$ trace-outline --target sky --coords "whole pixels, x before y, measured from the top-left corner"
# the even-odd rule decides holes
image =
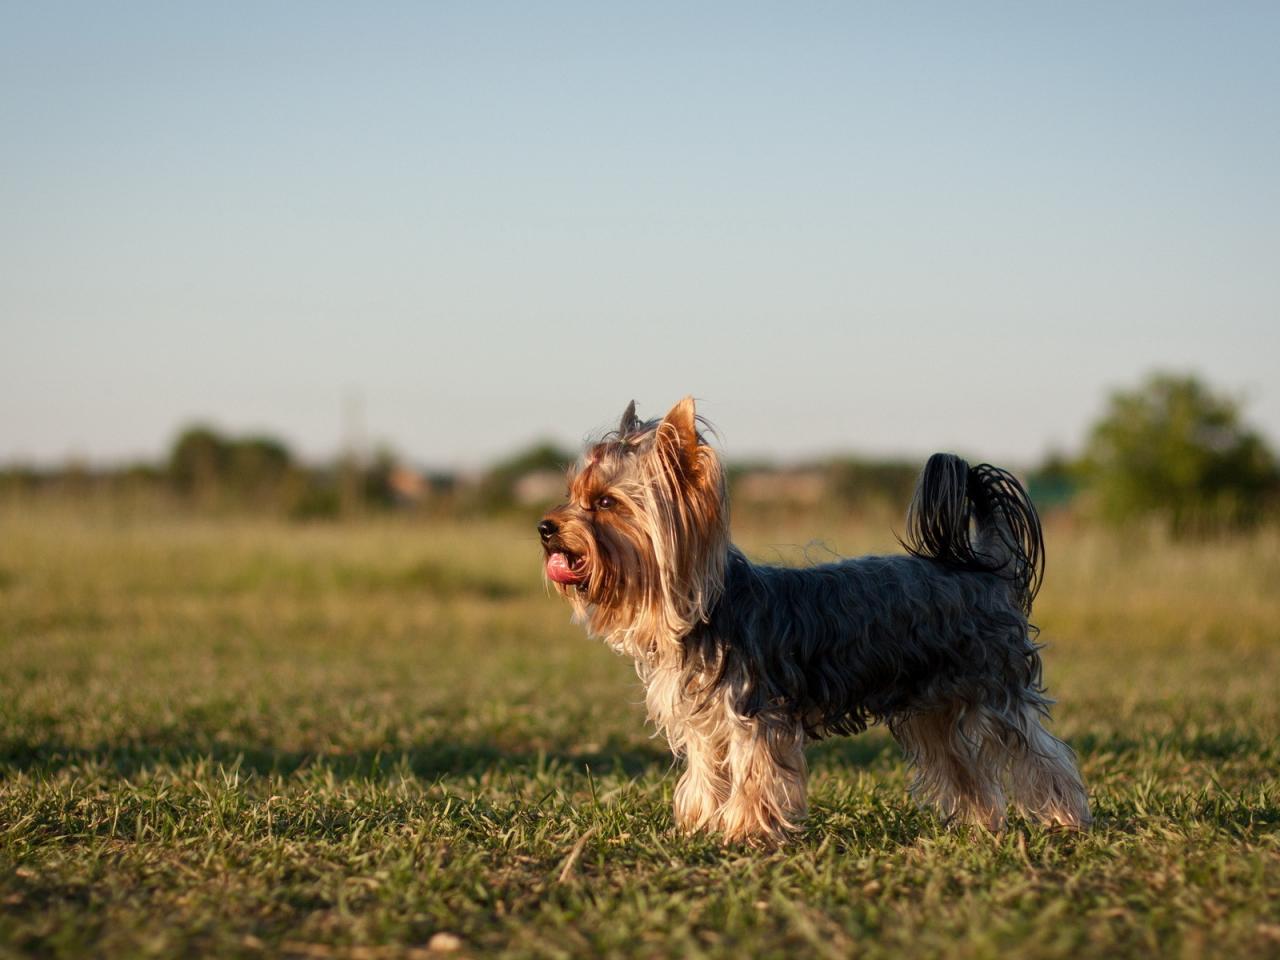
[[[0,3],[0,461],[113,463],[160,456],[184,423],[280,435],[308,459],[330,457],[353,437],[427,466],[479,466],[543,436],[571,445],[614,421],[630,398],[651,416],[693,393],[730,456],[796,459],[838,451],[919,456],[940,448],[1017,464],[1080,447],[1111,390],[1135,385],[1154,369],[1194,372],[1235,397],[1275,446],[1280,432],[1280,3],[429,3]]]

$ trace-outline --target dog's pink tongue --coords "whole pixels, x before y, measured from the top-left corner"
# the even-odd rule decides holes
[[[576,583],[583,579],[582,575],[574,571],[565,553],[559,552],[550,554],[546,562],[546,574],[552,581],[563,584],[571,584]]]

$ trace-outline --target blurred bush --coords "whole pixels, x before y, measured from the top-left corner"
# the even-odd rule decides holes
[[[1280,483],[1276,460],[1258,432],[1244,423],[1240,401],[1215,391],[1194,376],[1156,373],[1135,389],[1114,392],[1105,413],[1092,428],[1081,467],[1087,490],[1101,516],[1115,524],[1149,519],[1166,524],[1176,536],[1254,525],[1275,505]]]
[[[1027,473],[1026,486],[1032,500],[1040,512],[1068,509],[1074,503],[1082,482],[1080,461],[1054,449],[1037,466]]]
[[[168,459],[168,481],[177,493],[205,507],[226,506],[261,508],[287,508],[305,492],[309,480],[286,445],[277,439],[265,436],[225,437],[209,426],[199,425],[183,430],[174,443]]]

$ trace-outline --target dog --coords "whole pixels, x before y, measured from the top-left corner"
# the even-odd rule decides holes
[[[1041,725],[1050,716],[1038,646],[1028,617],[1044,571],[1041,523],[1025,490],[1009,472],[987,464],[972,466],[952,454],[934,454],[923,469],[907,514],[903,555],[862,557],[798,569],[753,564],[731,543],[725,470],[715,450],[706,443],[692,397],[685,397],[660,420],[640,421],[631,402],[617,429],[591,445],[569,475],[568,502],[549,510],[537,525],[544,553],[544,573],[590,633],[636,661],[649,717],[686,765],[673,793],[675,822],[686,831],[718,831],[724,841],[775,845],[800,828],[807,812],[805,743],[831,735],[856,734],[875,722],[887,725],[916,771],[911,793],[950,823],[970,823],[998,833],[1006,825],[1007,795],[1024,814],[1045,823],[1083,830],[1092,822],[1086,792],[1070,748]]]

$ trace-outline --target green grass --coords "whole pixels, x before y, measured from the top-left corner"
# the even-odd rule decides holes
[[[382,523],[327,527],[115,517],[108,511],[0,510],[0,954],[19,956],[425,956],[436,933],[459,937],[458,955],[543,956],[875,957],[1280,956],[1280,541],[1274,533],[1231,543],[1171,545],[1051,527],[1049,577],[1039,605],[1049,684],[1060,701],[1055,729],[1079,750],[1099,823],[1088,836],[1062,835],[1016,820],[1003,837],[947,829],[908,802],[904,764],[882,730],[812,748],[813,813],[805,834],[780,853],[731,848],[672,830],[670,757],[645,729],[633,670],[568,623],[567,609],[540,586],[536,545],[523,525]],[[746,531],[741,538],[756,556],[799,560],[811,535],[846,553],[890,547],[887,526],[826,528],[811,521]]]

